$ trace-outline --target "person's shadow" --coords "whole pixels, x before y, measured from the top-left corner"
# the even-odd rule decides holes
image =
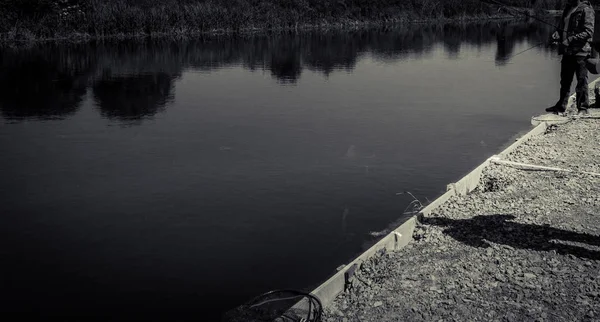
[[[522,249],[527,249],[539,251],[550,251],[555,250],[558,254],[572,255],[593,260],[600,260],[600,251],[590,249],[583,246],[600,246],[600,236],[563,230],[552,227],[518,223],[511,221],[516,216],[496,214],[497,215],[481,215],[468,219],[452,219],[437,217],[424,217],[420,219],[423,224],[446,227],[442,232],[465,244],[475,247],[485,248],[490,247],[490,243],[500,244]],[[586,245],[577,246],[563,242],[577,243]]]

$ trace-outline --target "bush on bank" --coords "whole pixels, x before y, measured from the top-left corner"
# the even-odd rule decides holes
[[[404,22],[440,19],[462,19],[470,17],[492,17],[498,14],[498,6],[487,0],[110,0],[3,0],[0,4],[0,33],[2,40],[27,40],[70,37],[100,37],[114,35],[180,34],[221,30],[262,29],[292,29],[308,25],[352,25],[370,22],[379,23]],[[507,5],[531,8],[535,10],[560,9],[565,0],[503,0]]]

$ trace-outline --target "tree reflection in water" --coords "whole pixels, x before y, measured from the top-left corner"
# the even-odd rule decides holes
[[[98,111],[102,116],[113,121],[139,123],[165,110],[174,98],[174,81],[186,70],[211,71],[230,66],[240,66],[249,70],[267,70],[279,83],[294,84],[300,79],[304,68],[322,73],[325,77],[338,70],[352,71],[365,53],[376,59],[391,62],[411,57],[416,58],[429,54],[439,45],[450,59],[458,59],[465,45],[478,48],[496,44],[495,62],[500,66],[509,62],[517,46],[523,43],[535,44],[547,40],[552,27],[533,21],[503,21],[499,22],[435,25],[408,25],[401,28],[348,31],[309,32],[296,34],[268,34],[226,37],[203,37],[179,41],[168,39],[119,42],[97,42],[84,45],[41,45],[31,49],[5,50],[0,54],[0,87],[3,93],[0,97],[0,111],[3,117],[11,120],[64,118],[74,114],[81,104],[88,89],[91,89]]]
[[[59,52],[58,48],[52,47],[43,52],[25,50],[3,51],[0,57],[0,113],[5,119],[15,121],[27,119],[49,120],[54,119],[63,119],[76,113],[86,93],[87,79],[82,74],[89,70],[93,58],[85,54],[85,50],[74,48],[65,52]]]
[[[162,110],[169,101],[173,100],[172,89],[172,77],[165,73],[157,73],[148,75],[125,76],[109,77],[106,76],[95,82],[93,87],[94,99],[103,116],[111,120],[132,121],[153,116],[158,112]]]

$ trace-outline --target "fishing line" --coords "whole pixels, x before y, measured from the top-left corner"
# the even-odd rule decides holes
[[[514,54],[504,58],[498,60],[505,62],[515,57],[528,51],[536,48],[542,45],[546,44],[546,42],[545,41],[530,47],[526,49]]]
[[[523,11],[513,8],[499,1],[495,0],[479,0],[484,3],[490,2],[500,6],[508,10],[510,15],[517,17],[520,15],[523,15],[550,26],[554,28],[558,31],[563,31],[559,27],[540,18]],[[506,57],[499,60],[505,62],[515,57],[540,46],[546,44],[546,41],[539,43],[517,53],[511,55]],[[519,15],[518,15],[513,12],[517,12]]]

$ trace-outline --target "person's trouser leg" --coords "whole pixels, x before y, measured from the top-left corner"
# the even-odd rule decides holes
[[[585,65],[585,57],[578,56],[576,59],[576,66],[575,73],[577,78],[576,93],[576,105],[578,110],[587,109],[589,106],[588,80],[588,71]]]
[[[561,61],[561,66],[560,97],[556,107],[563,111],[565,110],[567,106],[570,89],[576,70],[577,62],[576,57],[569,55],[564,55]]]

